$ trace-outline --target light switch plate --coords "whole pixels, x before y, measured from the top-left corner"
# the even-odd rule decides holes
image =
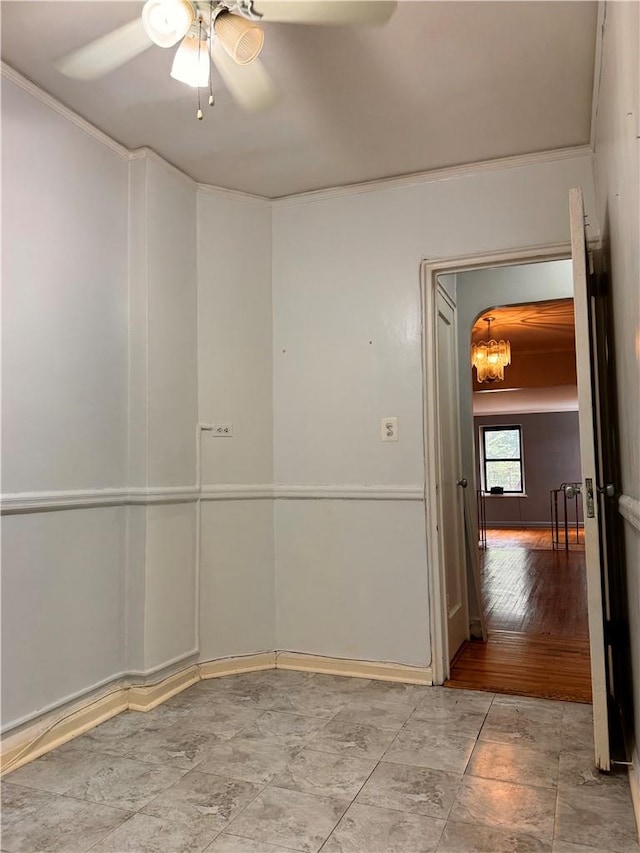
[[[389,417],[381,419],[381,441],[398,441],[398,417]]]

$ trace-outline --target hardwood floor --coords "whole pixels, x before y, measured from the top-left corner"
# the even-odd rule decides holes
[[[487,547],[508,548],[516,547],[539,550],[552,550],[552,533],[550,528],[539,528],[533,529],[515,528],[511,529],[497,528],[487,528]],[[569,530],[569,551],[584,551],[584,529],[579,529],[576,542],[576,532],[574,528]],[[560,530],[562,541],[564,543],[564,529]],[[564,547],[557,549],[564,552]]]
[[[483,557],[483,588],[486,616],[489,629],[534,635],[588,639],[586,575],[583,553],[499,548],[488,548]]]
[[[591,702],[590,663],[584,552],[576,550],[568,552],[550,550],[550,531],[488,531],[488,547],[482,554],[482,583],[489,638],[487,642],[473,641],[463,644],[452,664],[448,686],[582,702]],[[527,544],[538,541],[541,532],[547,535],[547,549],[531,549]]]
[[[488,642],[472,641],[464,643],[452,665],[450,679],[446,682],[446,686],[536,697],[591,703],[589,640],[546,637],[503,631],[490,631]]]

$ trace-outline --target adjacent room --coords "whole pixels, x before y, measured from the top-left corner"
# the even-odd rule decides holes
[[[462,307],[471,294],[482,300],[490,286],[493,298],[500,298],[501,288],[509,289],[511,298],[522,299],[526,294],[564,297],[498,307],[486,306],[472,325],[468,360],[460,369],[471,369],[473,420],[473,435],[461,437],[475,454],[474,492],[482,573],[482,602],[489,642],[468,641],[459,649],[448,683],[565,700],[591,701],[586,569],[584,558],[584,524],[582,519],[580,446],[574,314],[571,261],[558,261],[526,268],[514,267],[459,276],[458,303]],[[489,348],[494,341],[503,364],[488,365]]]
[[[637,853],[640,816],[640,175],[640,5],[636,2],[441,2],[437,0],[2,0],[2,605],[0,849],[5,853],[175,853],[473,853]],[[480,382],[479,356],[471,367],[472,346],[491,363]]]

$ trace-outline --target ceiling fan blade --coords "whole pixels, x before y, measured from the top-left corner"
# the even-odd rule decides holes
[[[254,0],[253,8],[265,22],[272,22],[333,25],[342,24],[382,24],[387,22],[397,7],[397,0]]]
[[[266,109],[274,104],[277,99],[277,95],[274,85],[261,62],[257,59],[247,65],[238,65],[226,52],[218,40],[214,40],[212,52],[212,58],[227,87],[238,103],[245,109],[251,111],[258,111]]]
[[[137,18],[60,59],[56,64],[57,69],[66,76],[82,80],[89,80],[97,78],[117,68],[144,51],[153,44],[144,29],[141,19]]]

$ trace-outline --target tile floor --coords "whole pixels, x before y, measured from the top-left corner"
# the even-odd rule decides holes
[[[2,852],[17,853],[95,851],[99,853],[180,853],[205,850],[209,853],[428,853],[544,853],[640,853],[626,775],[600,776],[592,768],[590,706],[442,688],[431,688],[277,670],[222,678],[199,683],[147,714],[128,712],[8,775],[2,783]]]

